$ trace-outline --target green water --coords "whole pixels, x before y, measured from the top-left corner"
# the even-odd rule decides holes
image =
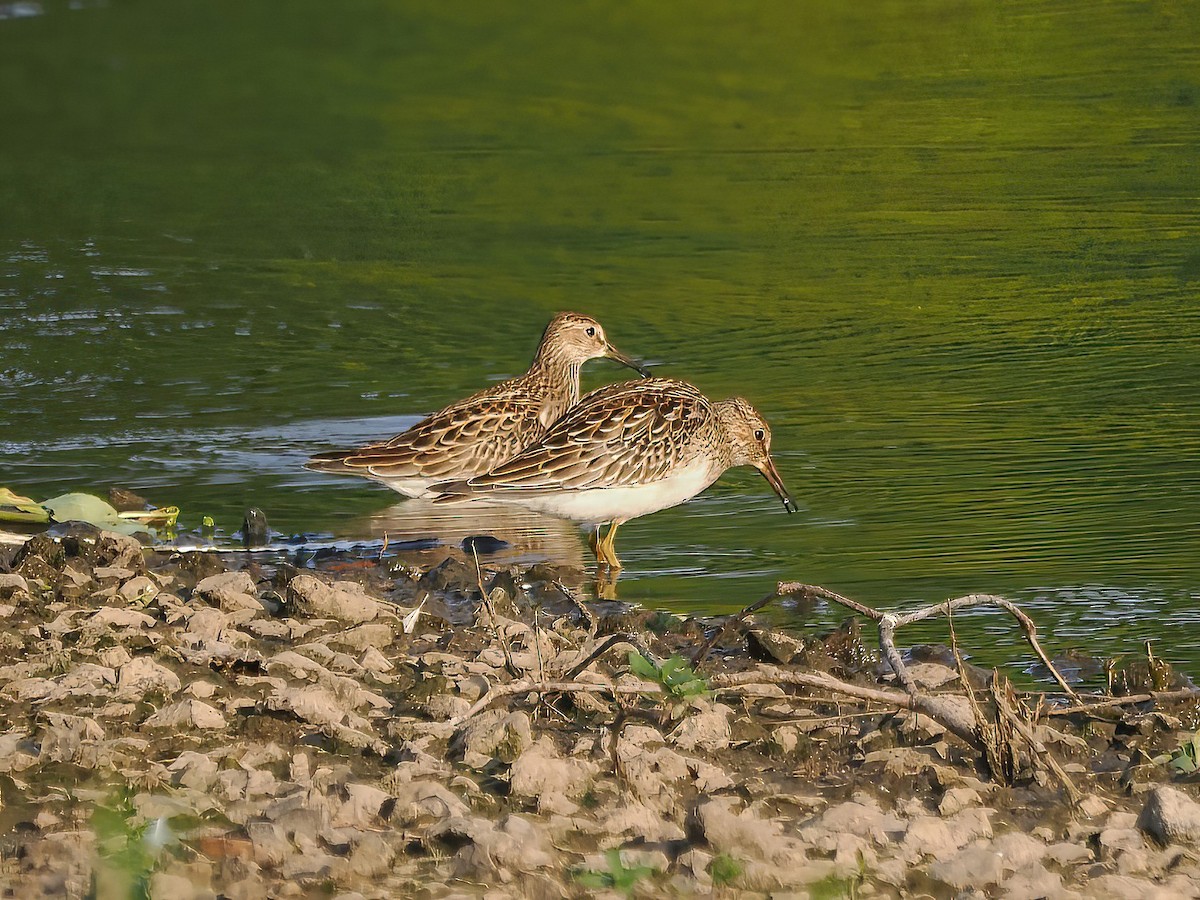
[[[550,314],[565,308],[597,315],[619,346],[717,397],[742,393],[773,422],[779,466],[802,510],[788,518],[755,472],[732,472],[698,501],[625,526],[620,597],[678,610],[731,610],[761,597],[779,578],[816,582],[872,603],[907,603],[978,591],[1003,593],[1031,606],[1055,649],[1081,644],[1103,653],[1135,652],[1142,637],[1164,635],[1158,652],[1200,670],[1200,165],[1200,6],[1183,2],[573,3],[569,4],[136,2],[0,3],[0,483],[37,497],[122,484],[183,508],[188,528],[210,513],[231,532],[252,503],[281,531],[363,536],[394,495],[363,482],[301,471],[307,453],[384,436],[488,381],[522,371]],[[983,659],[1025,658],[1006,624],[973,617],[968,632]],[[586,387],[624,376],[600,361],[585,371]],[[782,611],[783,619],[836,621],[840,610]]]

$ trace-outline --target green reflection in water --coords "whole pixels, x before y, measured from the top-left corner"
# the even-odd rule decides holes
[[[718,396],[743,393],[773,421],[781,468],[804,512],[786,519],[754,473],[732,474],[699,502],[634,523],[622,531],[623,596],[674,608],[733,609],[759,597],[780,577],[819,582],[873,602],[930,599],[980,589],[1032,601],[1058,634],[1114,651],[1167,627],[1180,657],[1200,663],[1200,629],[1192,612],[1200,577],[1200,390],[1197,313],[1200,86],[1194,64],[1200,16],[1194,4],[979,3],[737,4],[356,4],[114,3],[44,3],[38,17],[0,20],[0,260],[0,481],[42,496],[121,480],[192,512],[237,521],[245,504],[261,505],[281,530],[346,530],[393,498],[371,487],[297,472],[304,451],[360,436],[355,419],[416,416],[523,367],[550,312],[571,307],[598,315],[618,344]],[[589,386],[622,376],[592,364]]]

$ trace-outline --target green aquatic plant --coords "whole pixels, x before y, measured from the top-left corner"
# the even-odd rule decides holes
[[[1184,742],[1172,752],[1160,754],[1151,761],[1156,764],[1169,766],[1174,773],[1184,775],[1193,773],[1200,769],[1200,730],[1197,730],[1189,739]]]
[[[811,900],[857,900],[861,895],[861,887],[865,880],[867,871],[865,859],[860,851],[857,858],[858,870],[846,876],[839,876],[834,873],[807,886]]]
[[[732,884],[744,873],[744,865],[737,859],[726,854],[718,854],[710,862],[707,870],[715,886],[727,886]]]
[[[163,849],[176,840],[166,819],[139,822],[131,788],[124,787],[117,790],[107,804],[97,806],[92,815],[92,828],[96,836],[97,860],[93,875],[93,888],[91,894],[97,900],[150,900],[150,878],[158,866]]]
[[[631,673],[655,682],[661,686],[665,692],[678,699],[687,700],[706,695],[710,693],[708,682],[693,669],[681,656],[675,655],[658,664],[651,659],[636,651],[629,651],[629,662]]]
[[[627,868],[621,858],[620,849],[613,848],[605,852],[607,870],[576,870],[573,874],[575,881],[588,890],[613,890],[630,897],[640,881],[659,872],[654,867],[635,865]]]

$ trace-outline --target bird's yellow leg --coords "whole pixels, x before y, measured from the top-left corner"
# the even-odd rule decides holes
[[[593,531],[589,533],[588,540],[588,544],[597,561],[601,563],[600,538],[600,525],[597,525]]]
[[[600,550],[603,554],[605,560],[612,570],[619,570],[623,567],[616,554],[614,542],[616,533],[620,525],[623,524],[624,520],[619,519],[612,521],[606,534],[600,543]]]

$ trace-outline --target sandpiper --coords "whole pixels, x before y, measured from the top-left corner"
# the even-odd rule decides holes
[[[488,472],[543,436],[549,426],[580,400],[580,367],[591,358],[609,357],[647,375],[637,363],[609,343],[599,322],[587,316],[569,312],[556,315],[546,328],[532,365],[526,373],[488,388],[444,408],[388,440],[356,449],[317,454],[305,466],[316,471],[372,478],[409,497],[429,496],[429,485]]]
[[[747,401],[738,397],[712,402],[692,385],[677,380],[656,378],[606,386],[587,395],[533,444],[485,474],[437,486],[436,502],[449,502],[475,496],[507,502],[594,526],[589,542],[598,561],[615,571],[622,567],[613,547],[617,528],[626,521],[682,503],[703,491],[731,466],[752,465],[762,473],[790,513],[797,509],[770,457],[771,432],[766,422]],[[601,538],[602,524],[609,523],[608,532]]]

